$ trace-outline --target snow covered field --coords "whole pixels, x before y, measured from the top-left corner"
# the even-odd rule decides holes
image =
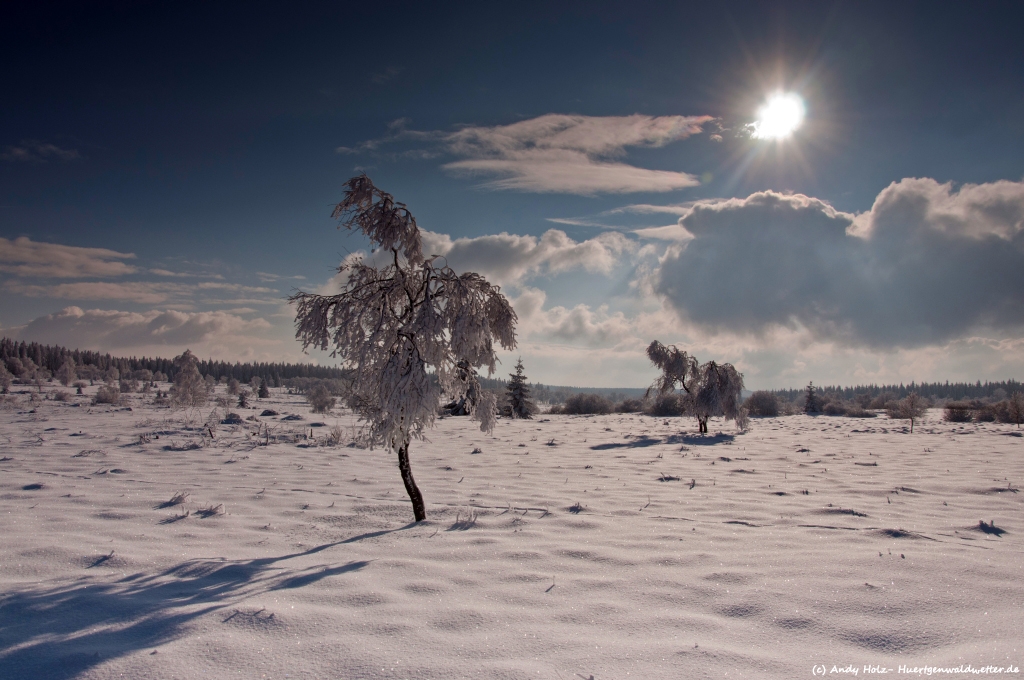
[[[253,419],[200,431],[212,409],[177,411],[145,404],[142,395],[129,395],[130,408],[94,405],[87,396],[30,403],[27,390],[0,408],[0,678],[571,678],[836,677],[839,670],[935,666],[1024,666],[1024,530],[1018,486],[1024,478],[1024,439],[1011,424],[945,424],[936,410],[910,434],[902,421],[801,416],[753,421],[746,434],[713,419],[710,436],[696,436],[696,421],[631,415],[539,417],[532,421],[500,420],[492,437],[466,418],[447,418],[411,449],[414,474],[427,500],[428,521],[416,525],[392,454],[348,446],[357,430],[351,415],[313,416],[302,398],[276,390],[253,409],[227,409]]]

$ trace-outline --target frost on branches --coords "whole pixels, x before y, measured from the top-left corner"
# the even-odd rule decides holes
[[[680,396],[684,413],[694,416],[698,421],[700,433],[708,433],[707,420],[713,416],[723,416],[727,419],[735,420],[738,427],[745,428],[747,420],[746,410],[740,407],[743,384],[742,375],[730,364],[719,364],[713,361],[700,365],[696,358],[672,345],[666,346],[654,340],[647,349],[647,355],[654,365],[662,370],[662,374],[647,391],[647,397],[653,392],[660,394],[669,394],[678,387],[682,392]]]
[[[507,411],[508,415],[513,418],[531,419],[536,407],[529,399],[529,390],[526,384],[526,378],[522,361],[520,356],[515,367],[515,373],[510,374],[510,380],[507,387],[507,398],[508,402]]]
[[[495,343],[508,350],[515,347],[516,314],[498,288],[476,273],[456,274],[440,257],[423,255],[421,235],[412,214],[389,194],[375,187],[365,174],[348,180],[344,199],[332,214],[346,229],[362,231],[380,249],[390,254],[390,263],[378,268],[353,258],[338,268],[344,279],[341,292],[335,296],[299,292],[289,298],[296,306],[296,337],[306,347],[328,350],[353,372],[349,406],[368,423],[371,443],[398,452],[400,472],[413,505],[416,522],[426,518],[423,499],[412,476],[408,455],[409,443],[432,425],[442,393],[456,400],[469,395],[470,414],[481,422],[481,430],[491,432],[496,418],[496,400],[482,392],[474,370],[485,366],[492,375],[496,366]],[[436,373],[436,382],[430,379],[428,371]]]

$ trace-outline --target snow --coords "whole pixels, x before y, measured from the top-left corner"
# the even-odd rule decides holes
[[[213,409],[177,411],[151,405],[151,397],[129,395],[129,408],[90,405],[89,395],[30,403],[28,388],[17,385],[0,414],[0,678],[590,678],[812,677],[812,671],[907,666],[1021,666],[1022,539],[1020,480],[1024,477],[1024,440],[1013,425],[944,423],[935,410],[909,434],[905,421],[801,416],[754,420],[745,434],[712,418],[709,436],[696,435],[696,421],[620,414],[501,419],[490,436],[466,418],[444,418],[410,449],[414,475],[427,500],[428,520],[416,525],[392,453],[352,446],[359,429],[352,414],[314,415],[301,397],[276,389],[252,409],[220,408],[212,442],[199,431]],[[228,410],[257,419],[219,425]],[[167,503],[178,492],[189,495],[184,505]]]

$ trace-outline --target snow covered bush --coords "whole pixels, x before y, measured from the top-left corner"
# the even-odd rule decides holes
[[[590,393],[579,393],[569,397],[561,408],[559,412],[565,414],[579,415],[586,414],[607,414],[613,412],[613,405],[608,399],[601,395]]]
[[[322,383],[318,383],[312,387],[307,394],[307,399],[311,406],[314,413],[328,413],[336,405],[336,400],[331,394],[326,385]]]
[[[755,391],[748,399],[743,402],[743,406],[747,408],[750,416],[755,417],[777,417],[779,414],[779,401],[776,395],[767,391]]]
[[[98,389],[93,401],[94,404],[111,404],[116,405],[120,403],[121,395],[120,389],[116,386],[110,385],[103,385]]]
[[[342,291],[334,296],[300,292],[289,298],[296,307],[296,337],[304,346],[329,351],[353,372],[349,405],[367,424],[370,443],[398,453],[398,466],[417,521],[426,519],[424,501],[411,472],[408,445],[432,425],[443,393],[456,400],[473,390],[482,398],[468,405],[486,433],[492,431],[496,416],[496,399],[482,392],[474,370],[486,366],[490,375],[495,371],[495,343],[506,349],[514,349],[516,314],[500,290],[475,273],[456,274],[444,261],[423,253],[421,235],[413,215],[390,195],[374,186],[365,174],[348,180],[345,196],[332,213],[345,229],[361,231],[390,261],[377,267],[357,257],[348,257],[339,269]],[[437,376],[432,381],[428,369]]]
[[[693,357],[673,346],[666,346],[654,340],[647,349],[647,354],[652,363],[661,370],[662,374],[649,389],[646,396],[674,394],[677,384],[682,393],[678,394],[684,412],[697,418],[700,433],[708,433],[707,423],[710,417],[719,416],[734,420],[741,429],[745,428],[747,411],[740,406],[743,383],[742,377],[731,364],[719,364],[713,361],[701,364]]]

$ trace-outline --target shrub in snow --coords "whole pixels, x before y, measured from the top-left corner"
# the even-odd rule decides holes
[[[647,398],[652,394],[662,395],[675,393],[677,384],[680,390],[678,394],[685,413],[697,418],[700,433],[706,433],[708,419],[713,416],[721,416],[734,420],[741,429],[746,425],[746,410],[741,408],[740,402],[743,385],[742,377],[731,364],[719,364],[713,361],[701,364],[693,357],[673,346],[666,346],[654,340],[646,350],[649,358],[663,373],[647,391]]]
[[[336,399],[331,394],[326,385],[318,382],[307,394],[307,399],[311,406],[314,413],[328,413],[336,405]]]
[[[559,413],[570,414],[604,414],[611,413],[613,409],[613,404],[606,398],[599,394],[587,393],[579,393],[569,397],[561,408]]]
[[[653,400],[648,400],[648,405],[645,411],[647,414],[657,417],[677,417],[685,414],[685,407],[683,399],[679,394],[673,393],[668,393],[664,394],[657,394]]]
[[[638,399],[625,399],[614,407],[615,412],[622,413],[635,413],[643,411],[643,402]]]
[[[743,406],[747,409],[750,416],[755,417],[777,417],[779,414],[779,398],[774,394],[767,391],[755,391],[748,399],[743,402]]]
[[[332,213],[346,229],[361,231],[388,260],[376,267],[357,257],[347,258],[340,268],[341,292],[333,296],[301,292],[289,298],[296,306],[296,336],[304,346],[329,351],[353,371],[349,404],[368,424],[369,443],[397,452],[400,472],[418,522],[426,518],[423,498],[412,476],[408,448],[412,439],[423,437],[424,430],[432,425],[442,393],[456,399],[473,389],[481,393],[474,369],[486,366],[493,375],[496,360],[494,343],[511,350],[515,345],[515,314],[507,299],[480,275],[473,273],[456,274],[443,260],[423,254],[421,236],[415,220],[407,208],[362,175],[347,181],[345,197]],[[491,432],[496,418],[496,400],[484,393],[478,402],[471,404],[472,415],[480,420],[482,431]],[[428,368],[437,376],[431,381]]]
[[[970,404],[962,402],[947,402],[944,408],[943,419],[948,422],[971,422],[973,419],[973,409]]]
[[[112,404],[116,405],[120,403],[121,393],[118,387],[110,385],[103,385],[98,389],[93,401],[94,404]]]

